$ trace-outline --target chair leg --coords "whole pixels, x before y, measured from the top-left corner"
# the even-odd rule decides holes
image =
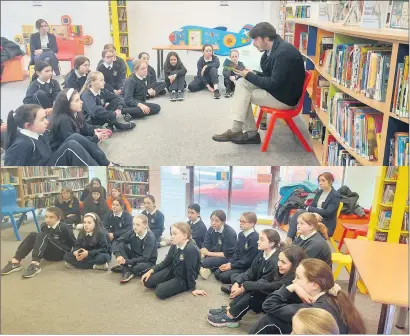
[[[256,124],[256,128],[259,129],[262,119],[263,115],[263,113],[260,109],[258,116]]]
[[[344,266],[342,263],[338,263],[336,268],[334,272],[333,271],[334,280],[337,280]]]
[[[20,241],[21,239],[18,228],[17,224],[14,217],[12,213],[10,213],[9,216],[11,223],[13,227],[14,233],[16,237],[16,240]]]
[[[255,116],[256,116],[258,109],[259,106],[258,105],[254,105],[253,114]]]
[[[336,253],[340,252],[336,243],[334,239],[332,238],[334,237],[330,237],[329,240],[330,243],[333,248],[334,249]]]
[[[340,251],[343,245],[344,241],[345,238],[348,230],[345,227],[340,241],[339,244],[338,248],[339,250]]]
[[[276,118],[273,114],[269,123],[269,125],[263,141],[262,148],[262,152],[266,152],[269,146],[271,136],[273,132],[276,120]]]
[[[37,232],[40,232],[40,227],[38,223],[36,213],[35,215],[35,210],[32,210],[33,218],[36,226]]]
[[[285,120],[289,127],[291,131],[295,134],[302,144],[302,145],[307,152],[312,152],[312,150],[310,146],[302,134],[292,118],[285,119]]]

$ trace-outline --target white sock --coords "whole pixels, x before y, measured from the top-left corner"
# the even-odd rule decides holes
[[[219,85],[218,84],[214,84],[214,90],[218,90],[219,89]]]

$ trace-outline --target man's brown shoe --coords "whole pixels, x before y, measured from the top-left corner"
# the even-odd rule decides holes
[[[229,129],[223,133],[218,135],[218,134],[213,135],[212,139],[215,141],[220,142],[228,142],[232,140],[232,139],[241,135],[242,133],[242,131],[236,132],[232,132],[231,129]]]

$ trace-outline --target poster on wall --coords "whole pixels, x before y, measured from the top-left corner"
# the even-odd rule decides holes
[[[199,30],[189,30],[188,33],[188,45],[193,47],[197,47],[202,45],[201,40],[201,31]]]

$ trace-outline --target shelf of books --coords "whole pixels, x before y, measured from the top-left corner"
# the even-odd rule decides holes
[[[313,20],[293,18],[287,13],[284,29],[285,39],[299,49],[305,59],[305,68],[313,73],[311,85],[308,90],[309,97],[305,100],[302,117],[309,127],[315,154],[322,165],[352,165],[403,166],[408,165],[409,143],[409,52],[408,29],[369,29]]]
[[[127,2],[123,0],[119,0],[117,1],[109,1],[109,11],[110,23],[111,35],[113,38],[113,42],[118,52],[126,55],[127,59],[129,56],[129,44],[128,23]]]
[[[149,166],[134,166],[132,167],[108,167],[108,173],[108,193],[110,193],[112,187],[116,185],[120,185],[121,193],[126,196],[132,207],[136,209],[143,209],[143,200],[145,196],[149,194]]]
[[[408,179],[408,166],[399,167],[391,166],[389,167],[381,167],[379,176],[377,177],[375,195],[373,202],[368,234],[368,238],[372,240],[395,243],[401,243],[408,244],[409,227],[409,215],[408,192],[409,188]]]

